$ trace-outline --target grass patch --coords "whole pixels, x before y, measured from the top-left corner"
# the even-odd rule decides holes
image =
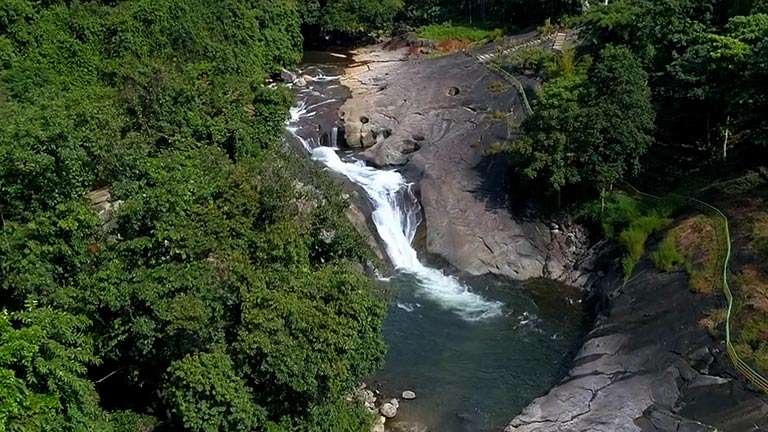
[[[722,218],[703,215],[697,215],[686,219],[673,228],[669,230],[657,249],[651,256],[656,267],[665,271],[672,271],[683,267],[689,275],[689,283],[692,291],[700,293],[713,293],[721,288],[722,282],[722,269],[724,254],[726,248]]]
[[[660,215],[652,214],[654,215],[643,216],[630,222],[629,226],[619,234],[619,243],[623,245],[627,252],[627,254],[622,262],[625,276],[627,278],[631,276],[637,264],[643,256],[645,252],[645,247],[647,240],[651,234],[662,230],[671,223],[671,219],[662,217]]]
[[[473,43],[485,40],[493,40],[503,36],[504,32],[500,29],[489,30],[476,27],[445,23],[443,24],[433,24],[422,27],[418,29],[417,33],[420,38],[432,40],[438,43],[444,42],[452,40],[468,43]]]
[[[761,371],[768,371],[768,313],[751,313],[748,318],[738,323],[738,334],[737,341],[734,345],[740,356],[755,366]]]
[[[494,120],[501,121],[505,120],[507,117],[507,113],[506,113],[502,111],[495,111],[491,113],[491,116]]]
[[[642,199],[619,192],[614,192],[607,197],[604,202],[598,201],[588,204],[582,212],[583,216],[599,223],[606,237],[616,240],[622,245],[626,252],[622,263],[624,270],[625,278],[629,278],[633,272],[637,264],[645,253],[647,240],[653,233],[661,231],[672,223],[671,216],[679,209],[682,202],[678,197],[671,197],[658,200],[654,199]]]
[[[494,80],[488,84],[487,89],[491,92],[497,94],[502,94],[510,91],[512,87],[504,81],[498,80]]]
[[[667,272],[674,271],[682,267],[685,263],[685,258],[678,249],[676,240],[673,236],[667,235],[662,241],[656,251],[651,254],[651,258],[657,268]]]

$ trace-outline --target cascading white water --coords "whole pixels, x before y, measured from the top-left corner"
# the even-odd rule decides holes
[[[420,220],[420,206],[409,185],[401,175],[395,171],[377,169],[367,166],[360,161],[344,162],[338,155],[335,148],[313,145],[319,140],[302,138],[297,132],[299,121],[316,115],[311,109],[328,102],[322,102],[309,107],[302,101],[290,111],[291,117],[288,123],[288,129],[311,154],[313,159],[322,163],[329,169],[344,176],[364,190],[373,206],[372,218],[380,237],[385,244],[387,254],[397,270],[415,277],[421,289],[421,293],[446,308],[457,313],[464,319],[474,321],[502,315],[502,303],[487,300],[481,296],[472,292],[455,278],[444,274],[439,270],[425,266],[419,261],[417,253],[411,244]],[[330,141],[335,144],[337,138],[333,136]]]

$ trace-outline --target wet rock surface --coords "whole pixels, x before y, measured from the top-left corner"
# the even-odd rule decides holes
[[[585,231],[573,224],[559,222],[554,225],[511,208],[504,157],[490,155],[489,150],[493,144],[512,138],[515,133],[508,123],[521,120],[524,112],[519,96],[512,86],[504,85],[501,78],[467,54],[459,53],[433,59],[409,56],[409,49],[391,50],[376,47],[362,50],[354,57],[358,62],[348,68],[343,83],[351,89],[352,97],[340,108],[348,145],[365,149],[361,156],[374,166],[399,168],[417,183],[425,216],[426,250],[444,259],[459,270],[475,275],[491,273],[519,279],[544,276],[579,284],[585,282],[577,265],[589,244]]]
[[[536,400],[511,422],[504,432],[637,431],[756,431],[768,428],[768,404],[764,398],[746,388],[737,378],[723,352],[724,346],[712,337],[698,323],[707,311],[720,306],[717,298],[691,293],[685,272],[661,273],[646,262],[634,277],[624,286],[619,275],[607,275],[595,289],[596,299],[607,305],[576,357],[568,376],[546,395]]]

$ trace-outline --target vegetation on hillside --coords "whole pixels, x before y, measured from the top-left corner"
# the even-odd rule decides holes
[[[298,8],[304,25],[317,28],[324,33],[336,33],[358,35],[391,28],[395,17],[403,7],[403,0],[307,0],[298,2]]]
[[[726,243],[722,219],[699,214],[681,221],[668,231],[656,250],[651,254],[651,258],[659,269],[666,271],[683,269],[688,273],[690,287],[694,292],[710,294],[717,293],[722,286],[721,275]]]
[[[444,41],[453,40],[470,43],[486,40],[492,40],[501,37],[504,33],[499,29],[491,30],[460,25],[455,25],[447,23],[441,24],[431,24],[419,28],[417,33],[420,38],[428,39],[439,43]]]
[[[286,90],[266,88],[265,76],[297,62],[301,54],[300,18],[290,2],[133,0],[117,2],[46,2],[15,0],[0,6],[0,218],[0,430],[33,431],[243,430],[327,430],[327,424],[347,425],[347,430],[365,430],[366,415],[344,401],[344,395],[379,364],[383,351],[380,328],[384,307],[373,294],[370,281],[355,268],[368,252],[342,215],[347,205],[329,183],[315,178],[282,149],[283,124],[291,98]],[[105,187],[122,203],[106,226],[91,208],[85,193]]]
[[[516,27],[523,28],[539,25],[549,18],[556,19],[564,15],[581,12],[582,4],[581,0],[467,0],[458,2],[454,0],[406,0],[400,19],[409,24],[416,26],[430,24],[448,22],[462,22],[471,25],[485,24],[494,27],[512,28]]]
[[[625,279],[629,279],[632,275],[635,267],[644,256],[646,252],[646,245],[650,236],[655,233],[663,230],[671,224],[673,215],[677,212],[681,204],[680,200],[673,196],[659,200],[632,195],[616,191],[609,194],[602,199],[586,203],[583,207],[581,216],[586,219],[597,223],[605,237],[616,241],[625,251],[625,255],[622,261]]]
[[[578,50],[554,54],[531,48],[517,51],[506,61],[515,72],[534,71],[546,79],[534,105],[534,114],[523,123],[524,138],[509,145],[509,153],[523,178],[559,195],[564,189],[581,198],[603,193],[618,182],[641,173],[643,160],[651,171],[680,175],[684,172],[693,173],[710,164],[757,162],[755,155],[768,156],[767,133],[768,106],[765,63],[768,59],[768,16],[762,13],[761,4],[690,0],[616,0],[607,5],[593,4],[586,13],[565,20],[580,29]],[[659,150],[649,151],[652,144]]]
[[[586,182],[605,195],[621,179],[638,172],[640,157],[646,152],[652,141],[653,115],[649,92],[646,85],[647,77],[640,64],[627,48],[609,45],[601,50],[594,63],[584,74],[574,67],[561,67],[561,74],[546,84],[533,105],[534,113],[525,120],[522,126],[524,137],[509,144],[508,152],[515,166],[526,179],[543,182],[549,190],[560,191],[566,187]]]

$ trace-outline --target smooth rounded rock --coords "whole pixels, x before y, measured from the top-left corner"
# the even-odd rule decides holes
[[[408,390],[402,392],[402,399],[407,400],[412,400],[416,398],[416,396],[415,392]]]
[[[397,415],[397,407],[388,401],[387,403],[384,403],[379,409],[379,411],[383,417],[390,419],[393,418]]]

